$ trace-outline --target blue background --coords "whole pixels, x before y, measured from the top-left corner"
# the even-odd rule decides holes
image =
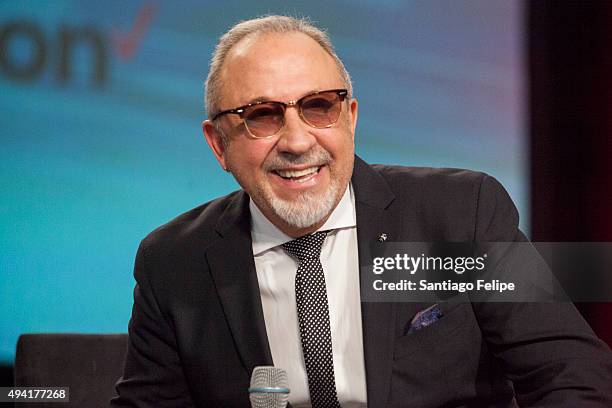
[[[0,362],[12,362],[18,334],[29,332],[126,332],[132,303],[134,255],[140,240],[151,230],[189,208],[238,188],[232,177],[220,171],[201,134],[203,83],[216,39],[235,22],[270,12],[307,16],[327,30],[353,78],[360,111],[356,140],[358,153],[369,162],[430,166],[461,167],[486,171],[503,182],[521,211],[523,228],[528,224],[528,204],[522,2],[517,0],[354,1],[257,1],[105,2],[56,0],[0,2],[0,31],[16,20],[30,23],[42,37],[46,57],[40,71],[31,78],[18,80],[6,72],[6,64],[25,70],[39,51],[29,35],[15,35],[2,43],[4,57],[0,72]],[[61,30],[91,29],[104,41],[108,75],[103,83],[92,81],[92,45],[85,40],[70,48],[72,74],[63,82],[58,77],[62,40]],[[117,40],[131,36],[136,39],[132,55],[120,56]]]

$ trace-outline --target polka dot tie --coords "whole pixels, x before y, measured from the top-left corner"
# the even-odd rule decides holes
[[[297,310],[302,347],[306,368],[311,403],[313,408],[329,408],[340,407],[336,391],[333,362],[330,324],[328,303],[324,273],[320,259],[321,248],[328,232],[318,232],[286,243],[282,245],[287,253],[298,260],[298,266],[295,283]]]

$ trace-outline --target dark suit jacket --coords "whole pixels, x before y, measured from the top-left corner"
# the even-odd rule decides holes
[[[272,365],[251,246],[248,196],[241,190],[189,211],[150,234],[141,244],[136,258],[134,306],[129,328],[130,339],[124,373],[116,387],[119,396],[112,401],[113,407],[250,407],[247,393],[252,369],[258,365]],[[362,308],[364,347],[369,407],[512,407],[515,399],[520,406],[557,407],[612,407],[612,355],[569,303],[442,304],[444,317],[431,326],[404,336],[405,324],[427,304],[409,303],[363,303]],[[369,247],[383,231],[391,241],[516,241],[525,239],[518,229],[518,213],[505,191],[495,179],[483,174],[464,170],[369,166],[357,157],[352,180],[355,193],[360,264],[366,261]]]

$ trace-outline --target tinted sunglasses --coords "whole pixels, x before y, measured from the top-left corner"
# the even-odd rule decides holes
[[[223,115],[230,114],[237,114],[242,119],[249,134],[255,138],[267,138],[275,135],[285,126],[285,112],[288,107],[294,106],[298,108],[299,115],[305,123],[314,128],[329,128],[338,121],[342,107],[342,103],[347,97],[348,93],[347,89],[335,89],[315,92],[304,96],[296,101],[281,102],[275,101],[264,101],[251,103],[237,108],[222,111],[213,116],[213,121]]]

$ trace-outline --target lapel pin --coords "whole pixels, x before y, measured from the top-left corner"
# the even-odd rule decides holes
[[[388,238],[386,233],[380,233],[378,237],[378,241],[381,242],[381,243],[386,241],[387,239]]]

